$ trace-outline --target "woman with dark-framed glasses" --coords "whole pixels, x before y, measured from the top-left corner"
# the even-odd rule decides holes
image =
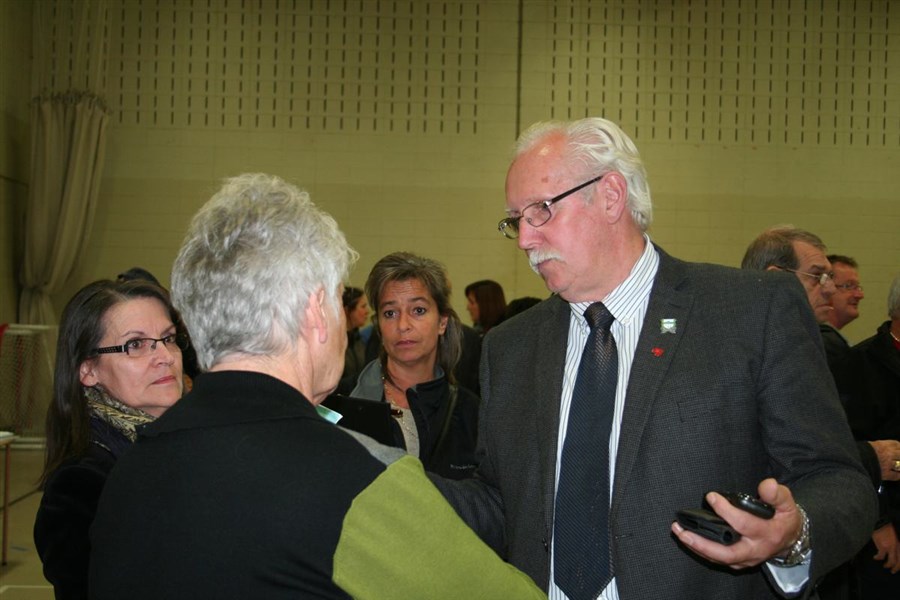
[[[118,282],[102,280],[87,285],[74,295],[64,310],[59,328],[53,397],[46,420],[47,449],[41,483],[44,493],[35,521],[34,538],[45,576],[54,586],[56,599],[88,598],[87,580],[90,549],[88,533],[105,480],[120,454],[134,442],[138,427],[154,420],[180,399],[183,390],[182,350],[186,343],[176,329],[179,319],[166,291],[149,281]]]

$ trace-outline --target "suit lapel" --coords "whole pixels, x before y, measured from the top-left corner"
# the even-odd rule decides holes
[[[660,265],[650,296],[647,313],[644,320],[631,369],[622,420],[617,454],[615,478],[611,510],[613,519],[634,466],[647,420],[678,347],[689,318],[694,296],[687,290],[687,275],[684,263],[676,260],[660,250]],[[669,332],[674,322],[675,333]]]
[[[535,379],[536,415],[537,438],[539,442],[541,492],[543,500],[545,523],[545,532],[549,536],[552,529],[554,500],[554,486],[556,470],[560,403],[567,347],[570,312],[569,304],[556,295],[548,301],[551,311],[549,317],[538,325],[537,343],[542,347],[538,354],[544,358],[545,362],[539,369]]]

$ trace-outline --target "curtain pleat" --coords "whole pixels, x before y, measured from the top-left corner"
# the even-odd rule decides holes
[[[27,324],[56,324],[56,316],[49,297],[62,289],[84,253],[95,213],[104,159],[108,110],[99,98],[89,93],[67,93],[38,97],[32,103],[32,158],[28,205],[26,209],[23,262],[20,282],[23,288],[20,298],[18,321]]]

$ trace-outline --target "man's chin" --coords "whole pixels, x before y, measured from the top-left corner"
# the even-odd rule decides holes
[[[833,307],[830,306],[818,307],[814,312],[816,319],[819,323],[827,322],[829,317],[833,310]]]
[[[563,285],[563,283],[551,277],[547,276],[542,276],[546,287],[551,293],[563,296],[565,292],[569,289],[569,285]]]

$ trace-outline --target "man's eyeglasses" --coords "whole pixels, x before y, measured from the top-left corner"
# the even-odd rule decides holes
[[[857,291],[862,292],[863,288],[861,285],[853,283],[847,283],[843,284],[835,284],[835,287],[842,290],[852,292]]]
[[[98,348],[94,349],[94,354],[125,353],[130,357],[142,357],[147,356],[156,350],[158,342],[162,342],[167,349],[172,352],[180,352],[188,347],[188,341],[186,337],[178,334],[171,334],[161,338],[135,338],[128,341],[123,345]]]
[[[815,279],[818,285],[825,286],[829,281],[833,281],[834,276],[834,272],[826,272],[819,274],[808,273],[786,268],[785,271],[791,272],[799,275],[803,275]]]
[[[552,198],[530,204],[523,208],[520,216],[503,218],[498,224],[498,229],[507,239],[516,239],[519,234],[520,220],[524,218],[527,223],[534,227],[539,227],[547,223],[552,216],[549,206],[602,179],[607,173],[603,174],[574,187]]]

